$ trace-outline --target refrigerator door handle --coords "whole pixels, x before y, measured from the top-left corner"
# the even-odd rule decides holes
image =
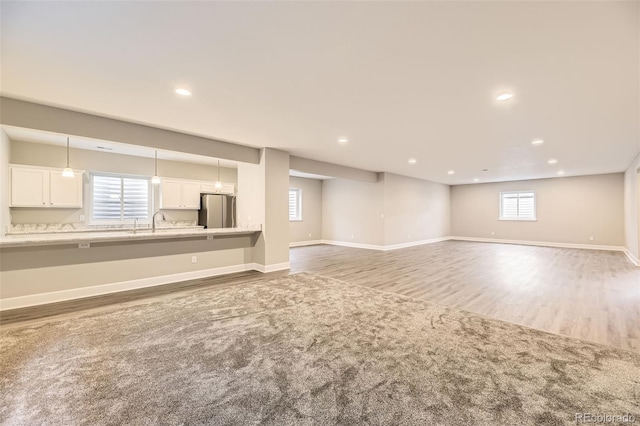
[[[236,198],[234,195],[232,198],[232,221],[232,228],[235,228],[236,226]]]

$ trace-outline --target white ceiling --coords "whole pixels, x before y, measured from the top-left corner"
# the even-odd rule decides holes
[[[487,181],[550,177],[562,168],[568,176],[623,171],[640,150],[639,2],[6,2],[2,2],[2,92],[9,96],[72,108],[255,146],[280,148],[297,156],[375,171],[385,171],[451,184],[470,183],[474,177]],[[502,105],[493,99],[502,90],[514,91],[515,97]],[[178,97],[173,90],[183,86],[194,92],[191,98]],[[542,137],[546,143],[535,148],[529,142]],[[350,143],[340,146],[336,139],[346,136]],[[414,167],[406,163],[409,156],[418,160]],[[555,166],[546,163],[551,157],[560,160]]]
[[[81,149],[116,154],[150,158],[154,158],[156,150],[141,146],[76,136],[69,136],[69,143],[71,149]],[[11,140],[21,142],[29,142],[49,145],[66,146],[68,135],[4,125],[2,127]],[[219,160],[220,167],[231,168],[237,168],[237,162],[233,161],[175,151],[157,150],[158,155],[158,159],[217,166]]]

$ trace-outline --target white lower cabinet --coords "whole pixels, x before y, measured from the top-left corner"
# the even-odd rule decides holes
[[[34,167],[15,167],[11,166],[11,200],[10,207],[55,208],[82,208],[83,204],[82,178],[83,172],[76,171],[75,177],[63,177],[61,171],[57,171]]]

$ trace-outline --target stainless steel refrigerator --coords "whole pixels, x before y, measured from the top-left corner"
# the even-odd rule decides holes
[[[200,207],[198,221],[198,225],[208,228],[231,228],[236,227],[236,197],[232,195],[218,194],[201,194],[200,199]]]

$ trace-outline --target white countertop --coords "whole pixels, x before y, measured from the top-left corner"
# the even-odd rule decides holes
[[[33,234],[23,234],[7,235],[0,238],[0,248],[71,244],[111,242],[122,241],[191,238],[195,239],[199,237],[205,238],[213,236],[253,234],[261,231],[260,227],[251,227],[249,228],[227,228],[205,229],[198,228],[168,229],[158,229],[153,234],[150,229],[138,230],[135,234],[131,231],[115,231],[81,232]]]

